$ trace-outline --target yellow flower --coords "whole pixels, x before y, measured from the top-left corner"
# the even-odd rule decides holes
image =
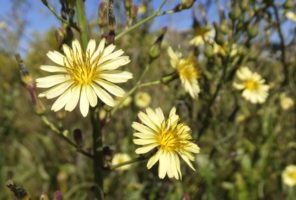
[[[200,26],[195,29],[195,36],[191,41],[190,39],[190,44],[196,46],[202,45],[206,42],[212,42],[215,36],[215,30],[214,28],[209,26],[201,27]]]
[[[146,4],[142,4],[140,5],[139,5],[138,9],[138,13],[141,14],[145,14],[147,11],[147,5]]]
[[[282,177],[283,183],[287,185],[288,186],[292,187],[296,185],[296,165],[290,165],[286,167],[282,174]]]
[[[294,21],[295,23],[296,21],[296,14],[295,13],[288,11],[290,12],[286,12],[286,14],[285,14],[287,18]]]
[[[280,104],[283,110],[287,110],[293,106],[294,104],[294,103],[293,99],[289,97],[284,93],[283,92],[280,96]]]
[[[194,154],[199,153],[200,149],[196,144],[192,142],[191,129],[185,124],[180,121],[179,117],[176,113],[176,109],[174,108],[171,109],[168,119],[165,119],[163,112],[160,108],[155,109],[155,111],[150,108],[145,109],[147,114],[143,112],[139,112],[138,116],[142,123],[133,122],[132,127],[136,131],[133,136],[137,138],[133,140],[136,145],[141,145],[142,147],[137,148],[136,151],[137,154],[144,154],[150,151],[154,152],[156,150],[155,154],[150,158],[147,164],[147,168],[150,169],[159,160],[158,176],[162,179],[167,175],[170,179],[171,178],[181,179],[182,174],[180,168],[180,157],[188,164],[191,169],[195,170],[191,162],[194,161]]]
[[[145,108],[149,106],[151,102],[151,97],[148,93],[144,92],[139,92],[135,95],[134,99],[136,106],[138,106],[140,108]]]
[[[109,93],[115,96],[123,96],[125,91],[113,83],[122,83],[132,78],[132,74],[128,72],[116,70],[120,67],[129,63],[130,61],[128,56],[121,56],[124,54],[123,50],[114,51],[116,47],[112,44],[105,47],[105,39],[102,39],[96,48],[96,40],[90,40],[85,53],[83,52],[79,42],[75,39],[72,43],[72,49],[68,46],[64,44],[63,47],[64,55],[56,51],[51,51],[46,54],[57,66],[45,65],[40,66],[42,70],[56,74],[37,79],[37,87],[42,88],[51,88],[38,96],[50,99],[58,97],[51,109],[56,112],[64,108],[67,111],[73,111],[80,100],[80,111],[83,116],[87,116],[89,110],[89,106],[95,107],[97,104],[97,97],[106,104],[113,107],[116,103]]]
[[[219,54],[223,56],[227,55],[226,54],[225,47],[222,46],[216,43],[213,43],[213,51],[215,54]]]
[[[248,67],[242,67],[237,71],[236,75],[239,80],[239,82],[234,82],[233,86],[237,89],[239,90],[243,90],[242,95],[244,98],[254,104],[259,103],[264,103],[268,95],[269,86],[265,84],[264,85],[265,81],[258,73],[250,71]]]
[[[200,88],[197,80],[200,76],[200,72],[197,67],[197,63],[195,58],[194,56],[190,56],[186,58],[182,58],[182,54],[179,52],[174,52],[172,48],[170,46],[168,49],[168,54],[170,58],[170,62],[172,67],[177,70],[178,73],[183,86],[185,89],[185,91],[189,92],[192,98],[196,98],[197,97],[199,92],[200,92]]]
[[[112,161],[112,165],[116,165],[121,164],[127,162],[131,160],[131,158],[128,154],[124,153],[118,153],[114,155]],[[121,171],[123,171],[128,169],[132,166],[129,164],[125,165],[124,165],[120,167],[116,168],[116,170]]]

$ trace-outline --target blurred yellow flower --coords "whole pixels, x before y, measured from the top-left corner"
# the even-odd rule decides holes
[[[283,110],[287,110],[293,106],[294,104],[294,102],[292,98],[287,96],[285,93],[282,93],[280,96],[280,104]]]
[[[234,82],[233,86],[237,89],[239,90],[243,90],[242,95],[244,98],[254,104],[259,103],[264,103],[268,95],[269,86],[265,83],[264,85],[265,81],[258,73],[250,71],[250,69],[246,67],[242,67],[237,71],[236,75],[239,80],[239,82]]]
[[[151,102],[151,97],[148,93],[144,92],[139,92],[135,95],[134,99],[136,106],[138,106],[140,108],[145,108],[149,106]]]
[[[286,167],[282,174],[282,177],[283,183],[287,185],[288,186],[292,187],[296,185],[296,165],[290,165]]]
[[[209,26],[202,27],[198,26],[200,27],[195,28],[195,36],[191,41],[190,39],[190,44],[196,46],[202,45],[206,42],[212,42],[215,36],[215,30],[214,28]]]
[[[213,43],[213,51],[215,54],[219,54],[223,56],[227,55],[226,54],[225,47],[222,46],[216,43]]]
[[[118,153],[114,155],[112,161],[112,165],[117,165],[127,162],[131,160],[131,158],[128,154],[124,153]],[[128,169],[132,166],[129,164],[121,166],[117,168],[116,169],[116,170],[121,171],[123,171]]]
[[[170,58],[170,62],[172,67],[177,70],[178,73],[183,86],[185,89],[185,91],[189,92],[192,98],[197,98],[199,91],[200,93],[200,88],[197,80],[200,76],[200,72],[198,68],[197,67],[197,62],[194,56],[190,56],[187,58],[182,58],[182,54],[179,52],[174,52],[172,48],[170,46],[168,49],[168,54]]]
[[[139,112],[138,116],[142,123],[133,122],[132,126],[135,131],[134,136],[137,138],[133,140],[136,145],[141,145],[142,147],[137,148],[136,151],[137,154],[144,154],[150,151],[156,150],[156,152],[149,160],[147,164],[147,168],[150,169],[158,160],[159,162],[158,175],[162,180],[166,175],[170,178],[181,179],[180,157],[188,164],[191,169],[195,170],[191,162],[194,161],[194,154],[199,153],[200,149],[196,144],[192,142],[191,129],[185,124],[181,122],[179,117],[176,113],[176,108],[172,108],[169,115],[168,119],[165,119],[163,112],[160,108],[153,110],[150,108],[145,109],[147,114],[143,112]]]
[[[116,47],[112,44],[105,47],[105,39],[102,39],[96,48],[96,40],[90,40],[85,53],[83,53],[80,43],[76,40],[72,41],[72,49],[64,43],[63,47],[64,55],[56,51],[51,51],[46,54],[58,66],[44,65],[40,66],[42,70],[56,74],[37,79],[37,87],[42,88],[50,88],[50,89],[40,94],[39,97],[45,97],[48,99],[59,97],[53,104],[51,109],[56,112],[63,108],[67,111],[73,111],[80,100],[80,111],[83,116],[87,116],[89,110],[89,106],[95,107],[97,104],[97,98],[101,99],[106,104],[113,107],[116,103],[109,93],[113,94],[115,96],[123,96],[125,91],[113,83],[122,83],[132,78],[132,74],[128,72],[116,70],[120,67],[129,63],[130,61],[128,56],[121,56],[124,54],[123,50],[114,51]]]
[[[141,14],[145,14],[147,11],[147,5],[146,4],[142,4],[140,5],[139,5],[138,9],[138,13]]]
[[[296,22],[296,14],[290,11],[289,12],[285,12],[287,13],[285,14],[287,18]]]

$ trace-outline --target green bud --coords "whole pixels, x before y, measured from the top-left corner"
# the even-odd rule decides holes
[[[220,26],[220,30],[223,34],[227,34],[229,29],[228,25],[226,20],[223,20]]]
[[[236,21],[234,20],[238,19],[241,14],[241,12],[240,8],[236,7],[234,8],[229,12],[229,16],[232,21]]]
[[[258,26],[254,25],[256,26],[249,27],[248,30],[248,35],[252,38],[256,37],[258,33],[259,29],[258,31]]]
[[[289,9],[293,8],[293,0],[286,0],[284,4],[283,5],[284,9]]]
[[[165,28],[162,29],[160,34],[152,46],[149,51],[149,56],[151,60],[152,58],[152,60],[157,58],[160,55],[161,45],[162,42],[165,34],[167,30],[166,26]]]
[[[158,44],[154,44],[150,49],[149,52],[149,56],[153,59],[157,58],[160,54],[160,46]]]
[[[216,31],[215,40],[217,44],[222,45],[224,44],[224,36],[222,32],[217,30],[216,28]]]
[[[244,11],[248,10],[249,6],[249,0],[241,0],[240,5],[241,10]]]
[[[214,53],[214,51],[212,45],[208,44],[205,46],[205,48],[204,53],[206,57],[210,58],[213,57]]]

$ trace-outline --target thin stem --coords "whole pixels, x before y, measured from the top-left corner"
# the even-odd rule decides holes
[[[117,168],[122,167],[122,166],[131,164],[144,161],[148,159],[148,157],[139,157],[125,162],[123,162],[119,164],[111,166],[111,170],[113,170]]]
[[[157,80],[153,81],[140,84],[138,87],[139,88],[152,86],[160,84],[165,84],[169,83],[169,82],[174,80],[174,79],[178,78],[178,74],[177,74],[174,72],[168,75],[163,76],[160,80]]]
[[[42,0],[42,2],[55,17],[64,24],[69,25],[68,21],[61,17],[54,9],[51,5],[49,5],[48,1],[46,1]]]
[[[136,29],[145,23],[153,19],[158,16],[160,16],[166,14],[171,14],[173,13],[165,12],[162,13],[160,12],[167,1],[168,0],[164,0],[157,11],[155,12],[150,16],[149,16],[146,18],[142,20],[125,30],[120,33],[115,37],[115,41],[119,39],[123,36],[132,31]]]
[[[280,44],[281,58],[282,66],[283,64],[284,79],[282,83],[282,85],[285,85],[289,83],[289,76],[288,65],[286,59],[286,52],[285,41],[281,26],[281,24],[279,16],[279,12],[277,6],[273,4],[272,7],[274,10],[276,21],[276,27],[280,40]]]
[[[60,16],[48,2],[49,1],[43,0],[42,1],[42,2],[55,17],[62,23],[63,23],[64,26],[72,27],[79,32],[80,32],[80,30],[75,23],[68,22],[68,21]]]
[[[134,87],[126,93],[124,97],[122,97],[117,105],[110,111],[110,115],[112,116],[120,107],[122,103],[126,100],[126,98],[133,94],[139,87],[142,81],[142,80],[149,69],[150,67],[151,62],[148,64],[147,64],[144,70]]]
[[[82,149],[76,144],[67,137],[63,135],[63,131],[61,131],[51,122],[49,120],[46,116],[42,115],[41,118],[42,122],[51,130],[59,137],[62,139],[77,150],[77,152],[78,152],[92,159],[93,158],[93,154],[92,156],[91,154],[87,152]]]

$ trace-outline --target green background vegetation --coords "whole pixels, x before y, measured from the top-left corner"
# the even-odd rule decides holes
[[[284,92],[295,101],[296,93],[296,53],[295,32],[287,33],[288,29],[282,26],[287,20],[284,15],[285,10],[295,11],[296,5],[291,1],[261,1],[243,0],[241,1],[227,1],[227,5],[219,1],[211,1],[207,4],[198,3],[194,4],[195,22],[190,30],[183,31],[173,30],[169,26],[160,49],[160,55],[153,63],[144,80],[150,82],[174,71],[170,66],[167,51],[169,45],[186,55],[193,54],[198,58],[202,75],[199,80],[201,91],[199,98],[195,100],[185,93],[178,78],[170,83],[143,88],[139,90],[148,92],[152,96],[151,108],[162,107],[167,115],[171,107],[176,106],[181,117],[192,129],[193,136],[201,149],[201,153],[197,155],[194,164],[196,172],[192,171],[182,162],[183,179],[179,181],[166,179],[160,180],[157,175],[157,166],[148,171],[145,162],[134,163],[130,170],[122,172],[106,170],[105,187],[106,199],[126,199],[130,200],[151,199],[227,199],[240,200],[263,199],[296,199],[295,188],[289,188],[282,183],[281,174],[285,167],[296,162],[296,106],[284,111],[280,105],[280,94]],[[37,199],[44,192],[50,196],[59,189],[68,200],[92,199],[91,183],[93,178],[91,161],[62,140],[42,123],[40,116],[36,115],[28,92],[21,82],[18,65],[14,57],[21,36],[21,26],[9,31],[2,29],[0,33],[9,46],[0,51],[0,199],[13,199],[13,195],[5,185],[7,180],[12,179],[27,190],[33,199]],[[115,44],[130,56],[131,62],[125,69],[133,73],[135,78],[123,86],[128,91],[135,83],[148,61],[149,51],[157,37],[161,34],[162,30],[149,31],[150,22],[123,37]],[[141,110],[132,102],[129,106],[120,109],[104,128],[104,145],[110,148],[114,153],[124,152],[136,159],[135,146],[132,141],[131,123],[137,119],[137,113]],[[232,87],[235,71],[239,66],[248,66],[263,76],[271,87],[267,101],[261,105],[254,105],[248,102]],[[50,50],[59,50],[55,35],[56,27],[43,34],[36,33],[23,58],[26,66],[34,78],[44,75],[38,67],[51,62],[45,55]],[[82,129],[83,139],[83,148],[91,152],[91,127],[88,118],[83,119],[77,108],[73,113],[58,112],[54,114],[50,109],[52,102],[41,99],[46,108],[46,114],[59,128],[69,130],[68,137],[72,140],[72,131],[77,128]],[[194,35],[196,26],[204,26],[209,18],[208,6],[223,4],[220,18],[215,25],[216,34],[215,42],[225,47],[226,55],[217,54],[207,42],[203,48],[190,47],[189,42]],[[99,41],[101,34],[106,33],[104,28],[99,29],[95,22],[91,27],[92,37]],[[117,15],[126,15],[121,1],[115,1]],[[234,56],[229,55],[232,44],[236,44],[240,51]],[[124,19],[115,28],[117,34],[126,27]],[[146,13],[138,16],[137,21],[152,13],[152,9],[148,9]],[[288,33],[289,39],[280,35]],[[153,3],[145,1],[150,8]],[[16,21],[21,15],[11,19]],[[277,39],[270,39],[274,34]]]

